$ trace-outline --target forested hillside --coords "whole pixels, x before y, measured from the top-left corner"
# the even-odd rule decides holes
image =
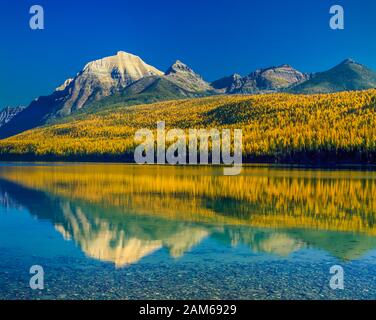
[[[166,121],[166,128],[218,128],[243,129],[243,160],[249,162],[263,161],[274,162],[320,163],[327,162],[376,163],[376,90],[371,89],[366,91],[356,91],[317,95],[298,95],[282,94],[214,96],[210,97],[165,102],[145,105],[108,107],[103,111],[74,118],[68,122],[37,128],[7,139],[0,141],[0,152],[2,159],[41,160],[92,160],[133,161],[134,141],[134,132],[140,128],[150,128],[154,130],[158,121]]]

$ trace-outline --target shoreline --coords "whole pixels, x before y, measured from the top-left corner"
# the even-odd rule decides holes
[[[200,168],[206,167],[215,168],[231,167],[231,165],[219,164],[181,164],[173,165],[168,163],[162,164],[154,163],[156,164],[138,164],[134,162],[110,161],[80,160],[25,160],[0,160],[0,167],[4,167],[8,165],[12,166],[13,165],[66,165],[118,165],[143,166],[153,166],[187,168],[195,167]],[[261,167],[274,168],[298,169],[339,170],[343,170],[376,171],[376,163],[307,163],[265,162],[243,162],[241,167],[248,167],[263,168]]]

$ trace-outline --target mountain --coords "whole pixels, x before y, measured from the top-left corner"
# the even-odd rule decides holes
[[[185,90],[189,92],[198,92],[202,91],[213,90],[210,84],[203,80],[201,76],[196,73],[189,67],[185,64],[178,60],[165,72],[166,78]]]
[[[93,113],[99,110],[107,109],[108,107],[113,108],[117,105],[133,105],[150,103],[167,100],[173,100],[187,98],[201,97],[217,93],[202,77],[185,64],[180,61],[176,61],[173,65],[168,68],[165,74],[161,75],[149,76],[139,79],[123,89],[111,95],[88,105],[83,111],[85,113]]]
[[[289,65],[285,64],[277,67],[273,67],[257,70],[244,77],[240,77],[239,75],[235,74],[229,77],[223,78],[213,82],[212,86],[217,89],[229,94],[238,93],[246,94],[249,93],[259,93],[279,91],[305,81],[309,79],[309,75],[303,73],[295,69]]]
[[[83,108],[92,102],[97,101],[118,92],[132,83],[144,77],[156,75],[163,75],[163,72],[147,64],[137,56],[120,51],[116,55],[90,62],[72,79],[68,79],[49,96],[43,96],[36,99],[25,109],[19,113],[9,122],[0,128],[0,137],[4,138],[18,133],[44,124],[53,119],[60,118],[69,115],[73,112]]]
[[[103,107],[113,104],[119,103],[126,105],[155,102],[157,101],[207,95],[212,90],[211,86],[189,67],[180,61],[176,61],[165,73],[147,64],[140,57],[120,51],[116,55],[90,62],[73,79],[68,79],[50,95],[37,98],[24,110],[15,116],[11,122],[4,125],[0,130],[0,138],[5,138],[35,127],[64,118],[78,111],[83,112],[94,112]]]
[[[217,90],[224,93],[228,93],[236,91],[237,88],[240,88],[243,84],[242,77],[238,74],[234,73],[236,74],[234,74],[230,76],[224,77],[213,82],[211,84],[212,87]]]
[[[295,69],[289,65],[285,64],[280,66],[257,70],[246,77],[245,78],[245,84],[243,87],[242,91],[247,92],[248,87],[249,88],[253,89],[253,87],[260,91],[275,91],[287,88],[298,83],[305,81],[310,77]]]
[[[66,94],[63,104],[58,112],[59,115],[66,115],[71,113],[75,110],[80,109],[89,102],[98,100],[102,98],[110,95],[126,87],[136,81],[147,76],[158,75],[164,74],[155,68],[147,64],[137,56],[125,52],[119,51],[117,55],[108,57],[88,63],[80,73],[62,89]]]
[[[3,116],[5,120],[0,126],[0,139],[14,135],[32,128],[54,122],[71,121],[71,114],[93,113],[105,109],[112,109],[116,107],[150,103],[166,100],[200,97],[221,94],[254,94],[278,92],[303,93],[327,93],[348,90],[358,90],[376,87],[376,73],[364,66],[350,59],[327,71],[311,75],[303,73],[286,64],[274,67],[259,69],[243,77],[237,74],[222,78],[211,83],[206,82],[202,77],[185,64],[178,60],[168,68],[165,73],[147,64],[139,57],[119,50],[116,55],[89,62],[75,77],[68,79],[51,94],[37,98],[26,108],[18,112],[6,111]]]
[[[194,92],[188,91],[168,79],[164,76],[149,76],[141,79],[130,85],[121,91],[90,104],[78,114],[83,113],[94,113],[100,110],[109,109],[107,108],[113,109],[117,106],[122,106],[144,104],[167,100],[172,100],[205,96],[207,92]]]
[[[154,95],[162,94],[162,96],[169,96],[177,98],[182,97],[192,97],[205,95],[207,92],[214,91],[210,84],[203,80],[201,76],[193,71],[190,67],[180,61],[176,61],[173,65],[169,67],[163,75],[144,77],[125,88],[120,93],[120,95],[127,97],[138,95],[139,96],[145,94],[156,94]]]
[[[0,127],[4,126],[6,124],[10,121],[19,113],[25,109],[25,107],[21,106],[17,106],[19,107],[7,107],[1,110],[0,111]]]
[[[155,130],[157,122],[163,120],[171,128],[178,127],[184,129],[187,134],[189,129],[214,128],[220,130],[230,128],[242,129],[244,145],[242,156],[243,162],[268,162],[317,164],[350,163],[376,164],[376,151],[374,147],[376,115],[373,111],[376,105],[376,88],[371,90],[343,92],[336,94],[324,94],[315,96],[281,93],[253,95],[219,95],[202,98],[185,99],[161,102],[138,106],[108,106],[106,111],[97,112],[93,115],[83,114],[61,123],[49,124],[43,127],[27,131],[5,140],[0,140],[0,159],[5,160],[41,161],[45,160],[64,161],[99,161],[134,162],[134,151],[136,146],[134,136],[137,130],[143,128]],[[228,207],[224,212],[231,210],[231,203],[227,203]]]
[[[304,93],[308,94],[317,93],[328,93],[342,91],[357,90],[361,90],[373,88],[376,88],[376,73],[367,67],[350,59],[345,59],[342,63],[327,71],[314,74],[310,79],[293,87],[290,91],[296,93]]]

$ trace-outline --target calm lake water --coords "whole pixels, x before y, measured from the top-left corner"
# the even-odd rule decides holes
[[[247,166],[239,176],[223,176],[222,168],[81,164],[1,164],[0,170],[0,299],[348,299],[376,299],[376,171],[299,169],[264,166]],[[45,290],[31,290],[29,286],[31,265],[42,265],[45,273]],[[344,268],[344,290],[332,290],[329,285],[331,275],[329,271],[334,264]]]

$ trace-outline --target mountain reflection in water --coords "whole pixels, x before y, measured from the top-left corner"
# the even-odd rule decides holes
[[[306,247],[321,249],[336,257],[345,260],[357,259],[376,246],[376,173],[371,171],[285,169],[269,167],[244,167],[242,175],[233,177],[223,176],[221,168],[199,167],[177,167],[83,164],[63,165],[11,166],[0,167],[0,203],[6,207],[24,207],[36,218],[50,221],[66,240],[73,240],[87,256],[97,259],[114,263],[116,267],[132,264],[162,248],[166,248],[172,257],[180,257],[207,238],[212,238],[220,244],[234,246],[241,244],[248,246],[252,252],[265,253],[287,256],[296,251]]]

